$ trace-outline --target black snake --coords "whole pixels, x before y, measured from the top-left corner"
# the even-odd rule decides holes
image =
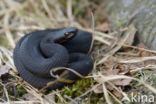
[[[15,47],[13,57],[15,65],[19,73],[22,78],[33,86],[37,88],[42,88],[48,84],[50,82],[57,82],[50,86],[50,89],[56,89],[64,86],[68,83],[64,82],[56,81],[57,78],[53,77],[50,73],[50,71],[58,67],[64,67],[72,69],[82,75],[85,76],[93,69],[93,61],[91,57],[87,54],[91,47],[92,42],[93,38],[91,33],[72,27],[67,27],[69,28],[50,29],[40,30],[33,32],[27,34],[19,40]],[[69,80],[75,81],[80,78],[80,77],[71,71],[70,70],[66,71],[65,78]],[[57,71],[53,74],[61,76],[62,74],[65,70]]]

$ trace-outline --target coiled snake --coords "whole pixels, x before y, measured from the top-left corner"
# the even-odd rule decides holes
[[[14,50],[13,57],[15,65],[19,73],[22,78],[33,86],[37,88],[42,88],[48,84],[49,82],[53,82],[58,78],[56,78],[50,74],[50,71],[58,67],[66,67],[72,69],[80,74],[84,76],[88,74],[93,68],[93,61],[89,55],[87,55],[87,54],[90,49],[92,42],[92,34],[88,32],[80,30],[76,28],[72,27],[67,27],[69,28],[49,29],[36,31],[31,33],[27,34],[18,41]],[[65,78],[69,80],[75,81],[80,78],[80,77],[71,71],[70,70],[60,70],[62,71],[57,71],[52,74],[61,76],[65,71],[66,71]],[[50,89],[55,89],[60,88],[68,84],[68,83],[64,82],[56,81],[56,83],[50,86]]]

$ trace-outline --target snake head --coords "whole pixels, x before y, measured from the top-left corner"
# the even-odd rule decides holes
[[[69,39],[73,38],[76,34],[78,30],[76,28],[72,27],[68,28],[65,29],[64,37],[65,35],[65,39]]]
[[[65,28],[60,30],[61,34],[59,37],[60,38],[55,39],[55,42],[62,43],[67,41],[71,39],[76,36],[78,29],[74,27],[67,27],[69,28]],[[62,35],[62,33],[63,33],[63,34]]]
[[[52,30],[47,34],[44,40],[48,42],[49,43],[53,43],[54,42],[58,43],[62,43],[70,40],[74,37],[76,36],[78,29],[73,27],[69,27],[67,28],[63,28]]]

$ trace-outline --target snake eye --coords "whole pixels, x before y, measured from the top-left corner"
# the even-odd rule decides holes
[[[65,32],[64,35],[67,36],[69,35],[69,32]]]
[[[70,32],[72,33],[69,32],[67,32],[63,35],[65,35],[66,39],[69,39],[73,37],[74,35],[74,33]]]

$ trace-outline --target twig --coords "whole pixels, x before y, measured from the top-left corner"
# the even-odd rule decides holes
[[[49,17],[50,18],[52,18],[52,14],[49,8],[46,0],[41,0],[43,6]]]
[[[98,36],[94,36],[94,40],[95,40],[107,45],[108,46],[112,45],[110,44],[112,43]]]
[[[7,99],[7,102],[10,104],[10,100],[9,97],[8,92],[4,84],[0,82],[0,83],[3,87],[4,92]]]
[[[106,87],[104,82],[102,85],[104,97],[105,97],[107,104],[113,104],[110,99],[107,88]]]
[[[96,76],[97,78],[100,77],[101,78],[99,82],[101,84],[106,82],[115,80],[120,79],[131,79],[140,83],[150,90],[154,93],[156,94],[156,88],[155,88],[143,81],[139,79],[132,77],[124,75],[113,75],[105,76],[100,73]]]
[[[141,67],[137,68],[130,71],[131,72],[136,72],[142,70],[151,69],[155,70],[156,69],[156,65],[147,65],[149,66]]]
[[[150,56],[148,57],[142,57],[133,59],[129,59],[128,61],[128,59],[124,60],[116,60],[120,63],[127,63],[125,64],[132,63],[137,63],[146,61],[151,60],[156,60],[156,56]]]
[[[5,17],[4,18],[4,26],[6,35],[8,40],[10,44],[13,48],[15,47],[15,43],[11,33],[8,27],[9,27],[9,15],[10,17],[9,13],[6,13]]]
[[[97,65],[102,64],[104,62],[111,56],[121,48],[124,43],[125,43],[128,38],[132,33],[136,32],[136,30],[134,26],[132,24],[129,28],[129,29],[125,35],[124,36],[122,40],[120,40],[116,47],[111,50],[111,51],[106,54],[104,58],[102,58],[98,63],[97,61]]]
[[[124,44],[123,47],[126,47],[135,49],[145,51],[149,52],[154,53],[156,54],[156,51],[147,49],[134,46],[132,46]]]
[[[91,22],[92,26],[91,24],[92,32],[92,40],[90,48],[88,52],[89,53],[90,53],[93,47],[95,35],[95,21],[94,14],[91,12],[92,21]]]
[[[72,0],[67,0],[67,15],[69,19],[71,24],[73,24],[71,23],[75,20],[74,19],[72,12]]]

